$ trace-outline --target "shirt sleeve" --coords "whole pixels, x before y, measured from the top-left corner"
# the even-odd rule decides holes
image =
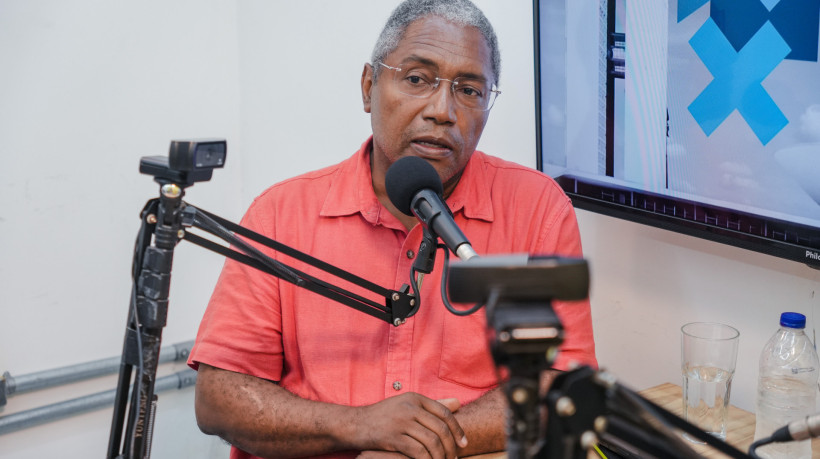
[[[553,367],[560,370],[569,370],[576,364],[587,365],[597,369],[597,363],[591,316],[591,306],[588,298],[580,301],[553,301],[553,308],[558,316],[564,328],[564,339]],[[583,257],[580,234],[574,209],[568,198],[563,196],[563,205],[557,207],[555,212],[548,214],[550,219],[543,227],[542,239],[537,248],[537,252],[572,257]]]
[[[242,373],[270,380],[277,381],[281,378],[283,355],[278,279],[232,259],[227,259],[203,317],[188,364],[197,370],[200,362],[223,369]],[[265,205],[257,199],[242,220],[241,225],[251,230],[275,239],[273,232],[273,217],[265,212]],[[251,243],[268,256],[274,257],[274,250]]]

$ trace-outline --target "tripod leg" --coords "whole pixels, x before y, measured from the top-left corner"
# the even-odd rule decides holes
[[[108,449],[108,458],[144,459],[149,456],[156,401],[154,387],[159,359],[162,329],[166,326],[171,272],[174,250],[182,224],[181,209],[181,193],[171,197],[163,195],[158,206],[147,206],[143,213],[143,220],[154,226],[154,245],[148,245],[151,236],[141,232],[135,252],[135,262],[140,261],[140,271],[133,290],[122,360]],[[137,367],[130,398],[124,438],[122,432],[128,396],[128,387],[132,375],[133,367]]]

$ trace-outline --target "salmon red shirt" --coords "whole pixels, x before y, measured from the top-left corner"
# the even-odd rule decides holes
[[[497,385],[497,377],[488,348],[484,310],[462,318],[448,312],[441,301],[440,285],[445,253],[438,251],[434,271],[423,278],[420,311],[398,327],[231,260],[227,260],[201,323],[189,364],[196,369],[199,362],[273,381],[302,398],[354,406],[368,405],[409,390],[434,399],[456,397],[465,405]],[[369,138],[356,154],[341,163],[275,184],[254,200],[241,225],[393,291],[409,283],[410,269],[423,234],[421,224],[409,231],[380,204],[372,188],[369,160],[371,142]],[[553,180],[537,171],[475,151],[448,202],[457,223],[479,255],[519,253],[581,256],[581,243],[572,203]],[[570,361],[596,366],[589,301],[555,302],[553,306],[565,329],[565,340],[554,366],[566,370]],[[381,303],[385,300],[264,247],[262,251],[288,265]],[[234,447],[231,458],[250,457]]]

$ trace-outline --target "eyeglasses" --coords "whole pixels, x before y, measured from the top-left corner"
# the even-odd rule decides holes
[[[487,111],[491,109],[497,97],[501,92],[484,80],[468,77],[458,77],[452,80],[437,77],[430,69],[423,67],[410,67],[405,69],[390,66],[380,62],[378,63],[395,74],[393,80],[398,91],[405,95],[417,98],[426,98],[433,94],[437,89],[442,81],[450,82],[451,92],[457,105],[471,110]]]

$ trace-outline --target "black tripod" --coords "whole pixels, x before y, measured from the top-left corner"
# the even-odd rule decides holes
[[[188,171],[172,171],[160,157],[141,164],[141,172],[153,170],[157,171],[155,178],[161,185],[160,197],[148,202],[141,213],[142,222],[135,246],[132,268],[133,283],[125,335],[107,456],[109,458],[141,458],[150,456],[151,443],[157,398],[154,392],[161,340],[162,330],[166,326],[172,262],[175,246],[184,235],[183,226],[190,226],[190,213],[186,212],[183,204],[184,188],[198,181],[208,180],[212,173],[211,169]],[[124,441],[122,437],[127,408],[130,403]],[[129,387],[134,370],[134,379],[129,401]]]

